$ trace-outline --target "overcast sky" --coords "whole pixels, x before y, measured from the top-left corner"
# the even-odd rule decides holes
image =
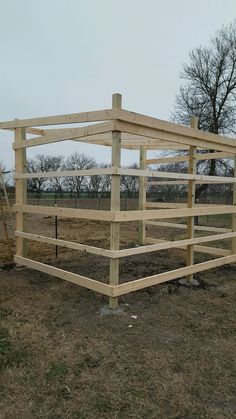
[[[0,121],[22,118],[72,113],[107,108],[111,107],[111,96],[115,91],[123,94],[123,107],[129,110],[151,115],[161,119],[169,119],[175,97],[181,83],[180,74],[182,64],[188,60],[188,52],[199,45],[206,45],[215,31],[223,25],[231,22],[236,16],[236,0],[230,0],[73,0],[0,0]],[[90,146],[72,142],[65,142],[48,146],[31,148],[29,156],[39,153],[61,154],[66,156],[75,151],[83,152],[92,156],[99,162],[108,161],[110,153],[107,148]],[[12,134],[0,131],[0,159],[9,169],[14,167],[14,157],[12,149]],[[123,154],[123,164],[129,164],[137,158],[137,153],[129,151]]]

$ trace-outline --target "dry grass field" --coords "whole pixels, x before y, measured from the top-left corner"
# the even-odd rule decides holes
[[[35,271],[13,267],[7,263],[6,245],[1,241],[0,254],[1,268],[0,275],[1,298],[0,311],[0,419],[124,418],[197,418],[236,418],[235,384],[236,380],[235,345],[235,316],[236,266],[232,265],[197,274],[201,286],[197,288],[182,287],[175,281],[137,292],[120,298],[123,314],[119,316],[101,316],[101,309],[107,302],[106,298],[93,292]],[[59,248],[59,256],[55,261],[55,247],[30,242],[29,255],[38,260],[105,281],[108,277],[108,261],[104,258]],[[123,281],[150,275],[184,265],[184,253],[179,250],[171,250],[122,259],[120,270]],[[108,247],[109,225],[105,223],[59,219],[58,233],[61,238]],[[29,231],[54,236],[54,219],[49,217],[29,217]],[[132,223],[121,225],[121,247],[134,246],[137,236],[137,225]],[[164,228],[151,228],[150,233],[153,237],[168,238],[184,237],[184,231],[175,230],[170,233]],[[205,255],[197,254],[196,262],[207,260]],[[213,222],[228,227],[226,220]]]

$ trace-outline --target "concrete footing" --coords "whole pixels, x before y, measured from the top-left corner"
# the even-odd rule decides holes
[[[200,282],[196,279],[192,279],[192,280],[193,281],[189,282],[184,278],[182,278],[178,280],[178,282],[181,286],[182,285],[189,287],[196,287],[200,286]]]
[[[116,309],[112,309],[108,306],[110,305],[106,305],[102,307],[100,312],[101,314],[101,316],[111,316],[109,315],[117,316],[121,316],[125,313],[124,310],[120,304]]]

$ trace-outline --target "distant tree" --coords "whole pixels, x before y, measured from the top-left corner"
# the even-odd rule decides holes
[[[90,169],[96,166],[95,160],[83,154],[74,153],[69,157],[66,160],[64,167],[65,170],[75,170]],[[76,193],[77,197],[79,197],[82,187],[85,186],[85,177],[84,175],[82,176],[76,176],[66,177],[65,180],[65,184],[68,190],[72,193]]]
[[[109,175],[101,175],[101,184],[100,188],[102,195],[108,197],[110,196],[111,188],[111,176]],[[101,164],[100,167],[103,168],[108,168],[111,166],[107,164]]]
[[[136,176],[130,176],[122,175],[121,178],[121,187],[124,192],[126,192],[128,197],[130,197],[134,196],[137,192],[139,188],[139,178]],[[138,165],[135,163],[130,166],[127,167],[130,169],[138,169]]]
[[[181,76],[186,82],[181,88],[176,98],[175,107],[172,117],[173,121],[185,125],[189,125],[190,117],[195,115],[199,120],[199,129],[205,130],[214,133],[228,135],[235,134],[236,114],[236,21],[227,26],[223,26],[212,38],[208,47],[199,47],[191,51],[189,55],[189,63],[184,65]],[[225,161],[214,159],[198,163],[198,170],[210,175],[215,175],[224,170]],[[196,187],[196,199],[208,186],[203,184]]]
[[[27,160],[27,172],[31,173],[46,172],[50,170],[51,164],[51,156],[40,154],[39,154],[32,158]],[[40,197],[45,186],[49,179],[45,178],[34,178],[28,180],[28,187],[31,191],[35,193],[38,198]]]

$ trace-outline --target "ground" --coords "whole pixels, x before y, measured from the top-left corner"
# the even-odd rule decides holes
[[[0,275],[1,296],[0,315],[0,375],[1,419],[125,418],[236,418],[235,314],[236,266],[231,265],[198,274],[201,285],[198,289],[180,286],[177,282],[166,283],[119,298],[123,314],[119,316],[101,316],[101,310],[107,303],[107,298],[77,286],[32,270],[14,267],[6,263],[6,246],[1,246],[2,268]],[[59,257],[56,262],[54,247],[31,243],[29,249],[30,255],[36,259],[102,280],[108,280],[108,265],[105,258],[59,249]],[[123,259],[121,263],[121,281],[149,275],[182,266],[184,262],[183,251],[172,250]],[[108,247],[109,226],[104,223],[65,220],[59,219],[59,237],[87,243]],[[54,236],[54,219],[46,217],[29,217],[29,231]],[[123,226],[121,232],[122,246],[134,246],[137,234],[137,224],[130,223]],[[167,235],[165,230],[152,229],[149,233],[160,238]],[[197,261],[206,260],[206,256],[198,254]]]

